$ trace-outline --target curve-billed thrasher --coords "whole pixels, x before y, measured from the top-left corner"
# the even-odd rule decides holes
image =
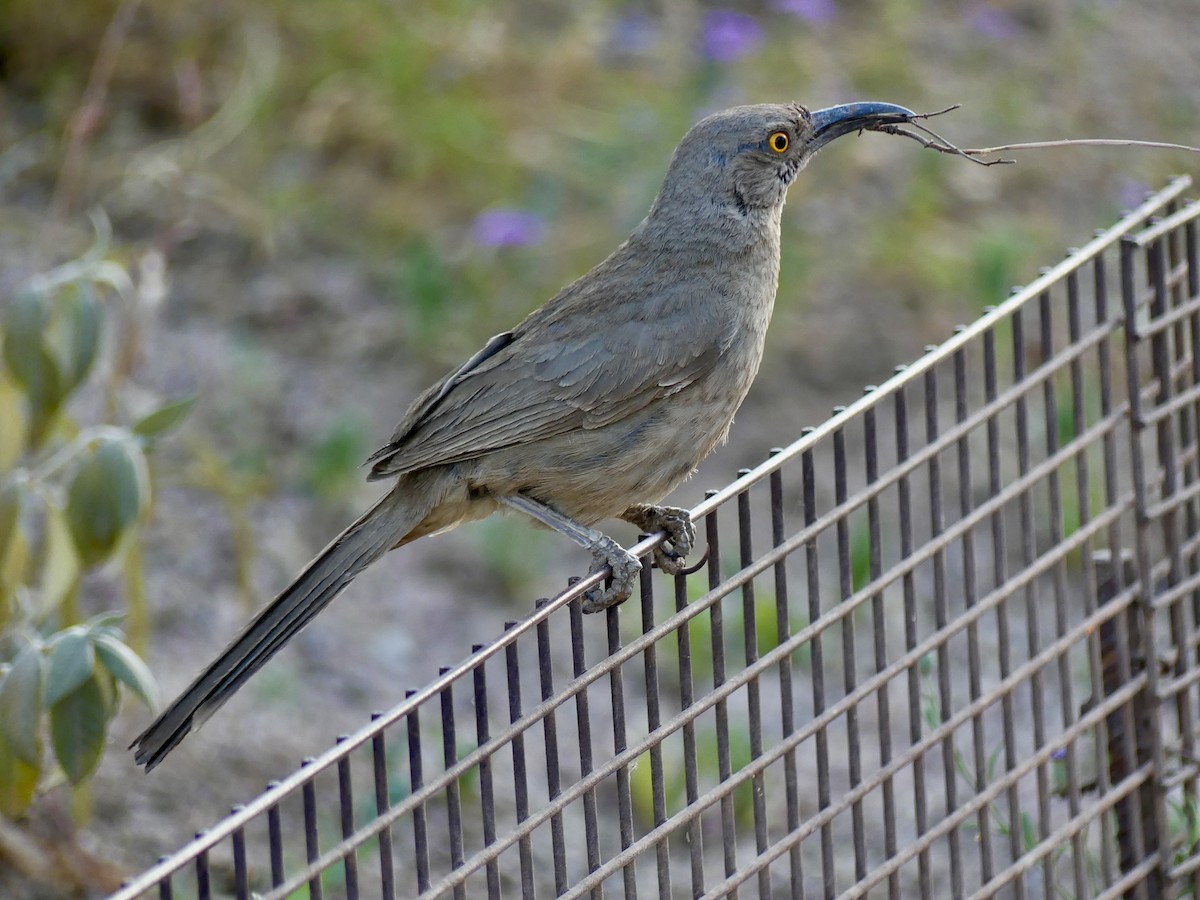
[[[687,477],[724,437],[758,369],[778,281],[781,213],[789,184],[818,149],[843,134],[911,120],[913,112],[888,103],[854,103],[811,112],[798,104],[737,107],[705,118],[683,137],[648,216],[608,258],[484,348],[414,401],[388,443],[371,457],[371,479],[392,479],[393,489],[325,549],[135,741],[137,762],[151,769],[335,597],[364,568],[390,549],[509,507],[521,511],[591,550],[596,569],[611,568],[612,585],[585,598],[590,613],[626,599],[641,563],[592,524],[617,516],[650,533],[665,531],[667,539],[654,553],[661,569],[678,572],[695,536],[686,510],[653,505]]]

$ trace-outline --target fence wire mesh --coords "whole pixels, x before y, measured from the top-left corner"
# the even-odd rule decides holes
[[[643,569],[640,595],[594,619],[582,616],[578,598],[599,576],[579,582],[427,685],[127,885],[116,897],[376,897],[623,896],[1152,897],[1200,893],[1200,759],[1195,748],[1200,684],[1200,274],[1196,232],[1200,203],[1183,200],[1191,181],[1182,177],[945,343],[703,502],[695,513],[709,552],[704,565],[672,581]]]

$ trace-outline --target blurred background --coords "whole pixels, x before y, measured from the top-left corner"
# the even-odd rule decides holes
[[[96,422],[133,430],[134,511],[101,552],[77,554],[68,606],[9,603],[0,628],[21,624],[55,653],[51,636],[88,621],[90,646],[106,645],[95,615],[123,610],[122,640],[145,659],[164,697],[173,695],[306,560],[377,495],[359,469],[421,389],[605,256],[646,213],[678,138],[703,114],[738,103],[799,101],[814,108],[857,99],[887,100],[921,111],[963,106],[931,124],[963,147],[1071,137],[1131,138],[1200,144],[1200,19],[1193,0],[978,0],[769,0],[759,3],[440,2],[0,0],[0,303],[6,305],[10,387],[0,393],[0,471],[30,472]],[[1016,165],[985,168],[883,134],[844,138],[819,156],[793,187],[785,216],[781,285],[764,367],[726,446],[673,499],[688,505],[915,357],[1176,174],[1198,171],[1197,157],[1163,151],[1071,148],[1019,153]],[[374,568],[160,769],[145,777],[122,749],[150,718],[144,706],[109,699],[94,756],[72,766],[54,723],[49,726],[60,768],[39,772],[25,804],[6,797],[0,831],[0,895],[60,896],[103,887],[141,868],[436,673],[587,567],[586,554],[521,522],[497,518],[402,550]],[[15,366],[18,298],[40,283],[91,285],[99,315],[95,379],[82,379],[34,439],[35,401]],[[54,525],[30,524],[31,586],[49,591]],[[146,681],[113,663],[100,683],[151,693]],[[57,267],[80,256],[92,267],[66,273]],[[66,873],[37,867],[62,858]]]

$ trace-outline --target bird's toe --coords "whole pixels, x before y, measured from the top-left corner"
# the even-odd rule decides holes
[[[584,613],[595,613],[623,602],[632,594],[635,580],[641,569],[641,562],[625,550],[611,538],[606,537],[592,547],[593,566],[591,571],[595,572],[608,567],[612,574],[605,587],[597,586],[584,594],[583,608]]]

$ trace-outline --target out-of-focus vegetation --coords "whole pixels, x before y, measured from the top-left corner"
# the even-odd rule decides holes
[[[56,778],[87,775],[113,718],[119,684],[149,694],[149,682],[103,610],[123,605],[132,646],[153,653],[155,637],[140,576],[150,432],[170,426],[185,408],[164,403],[142,378],[164,369],[161,346],[127,315],[114,281],[152,288],[163,319],[212,344],[210,370],[193,372],[186,386],[203,385],[199,427],[154,459],[157,481],[216,496],[228,530],[230,569],[244,608],[256,602],[254,562],[264,543],[251,522],[258,502],[284,492],[350,505],[361,461],[420,387],[598,261],[646,211],[677,139],[703,113],[737,103],[796,100],[818,106],[868,97],[926,110],[964,104],[936,126],[963,146],[1066,137],[1130,137],[1200,143],[1200,20],[1193,0],[1138,4],[1107,0],[772,0],[713,3],[396,2],[131,0],[0,0],[0,290],[8,367],[0,396],[0,558],[4,580],[0,661],[9,665],[0,688],[0,715],[26,723],[19,733],[6,729],[0,765],[28,767],[0,780],[9,816]],[[1016,166],[984,169],[876,133],[837,143],[796,183],[787,212],[779,302],[766,365],[735,435],[753,421],[755,399],[834,393],[882,376],[1046,263],[1194,159],[1163,152],[1075,149],[1023,154]],[[524,526],[495,521],[474,530],[491,582],[523,596],[552,549]],[[117,827],[104,828],[106,852],[143,864],[196,824],[170,813],[184,794],[168,794],[154,847],[130,846]],[[56,739],[54,704],[87,690],[94,728]],[[109,247],[72,269],[57,269],[89,241],[86,213],[100,207],[114,225]],[[210,622],[219,592],[206,583],[206,604],[177,601],[175,630]],[[181,560],[146,556],[146,569],[176,572]],[[761,450],[794,434],[799,423],[761,441]],[[117,809],[136,806],[123,779]],[[344,379],[324,396],[312,386]]]
[[[867,96],[925,109],[965,103],[938,127],[967,144],[1068,136],[1188,137],[1197,116],[1195,59],[1181,48],[1155,46],[1190,9],[1184,0],[1137,12],[1120,3],[912,2],[887,4],[792,0],[718,8],[683,1],[657,9],[621,4],[360,3],[348,8],[320,3],[199,4],[188,0],[122,4],[131,10],[99,104],[81,107],[105,29],[111,29],[118,3],[7,0],[2,45],[6,82],[5,142],[35,157],[21,182],[53,186],[59,212],[99,203],[176,245],[201,237],[241,235],[251,248],[281,252],[306,247],[369,258],[402,308],[415,353],[452,361],[592,263],[645,212],[671,148],[688,125],[705,111],[738,102],[797,99],[816,105]],[[780,298],[790,305],[811,292],[810,262],[822,259],[821,275],[926,311],[985,304],[1024,276],[1045,246],[1061,242],[1063,212],[1098,222],[1189,161],[1165,153],[1061,150],[1023,156],[1017,168],[989,171],[872,135],[820,160],[819,186],[797,186]],[[867,205],[853,239],[823,253],[844,212],[808,209],[803,194]]]
[[[11,823],[24,817],[38,798],[64,784],[71,788],[75,817],[86,822],[89,804],[86,784],[105,750],[110,724],[128,690],[149,706],[155,705],[156,683],[143,661],[126,642],[122,614],[106,613],[85,620],[81,597],[85,576],[109,564],[121,571],[128,617],[139,643],[145,643],[148,622],[138,547],[139,527],[151,507],[151,481],[147,454],[156,440],[185,417],[193,400],[181,398],[140,415],[129,407],[148,398],[130,396],[124,362],[134,358],[135,326],[142,300],[124,268],[107,258],[107,224],[101,219],[102,236],[84,257],[28,280],[5,304],[0,324],[3,367],[0,371],[0,855],[28,876],[66,887],[89,885],[94,871],[58,866],[57,852],[16,836]],[[73,400],[90,388],[100,423],[89,424],[67,411]]]

